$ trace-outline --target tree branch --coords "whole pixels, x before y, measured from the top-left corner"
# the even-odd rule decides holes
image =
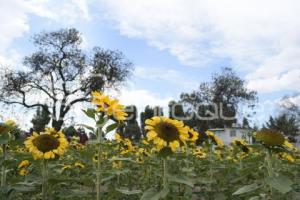
[[[17,104],[22,105],[27,108],[40,107],[38,106],[45,108],[47,111],[48,109],[49,108],[45,105],[40,103],[31,104],[27,104],[26,101],[26,96],[24,91],[19,90],[18,92],[21,94],[22,94],[22,101],[11,101],[3,99],[2,98],[2,102],[6,103],[7,104]]]

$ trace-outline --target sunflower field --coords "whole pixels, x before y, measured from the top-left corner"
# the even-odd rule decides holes
[[[96,123],[93,127],[85,126],[97,135],[97,140],[91,140],[85,145],[80,144],[77,138],[73,138],[68,142],[63,132],[48,127],[42,132],[34,133],[23,141],[15,140],[10,133],[16,125],[14,121],[8,120],[0,125],[1,162],[1,177],[0,200],[120,200],[124,199],[137,200],[156,200],[160,199],[181,200],[244,200],[295,200],[300,199],[300,155],[297,149],[279,132],[268,130],[259,131],[254,134],[257,142],[249,145],[245,140],[235,139],[230,145],[226,145],[212,132],[198,133],[192,128],[187,126],[181,121],[164,117],[154,117],[145,121],[147,136],[137,143],[122,137],[116,132],[113,140],[107,139],[106,134],[114,132],[126,117],[123,106],[117,100],[98,92],[94,92],[92,102],[96,106],[83,112]]]

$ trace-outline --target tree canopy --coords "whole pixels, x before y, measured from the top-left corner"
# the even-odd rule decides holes
[[[35,131],[40,132],[44,130],[46,126],[50,121],[51,117],[50,119],[49,113],[48,111],[43,108],[45,107],[38,107],[36,113],[31,121],[32,125],[33,123],[33,129],[32,127],[33,131]]]
[[[137,121],[138,113],[137,107],[134,105],[129,105],[131,106],[126,106],[126,109],[128,116],[124,123],[120,125],[117,131],[123,138],[129,138],[134,141],[138,141],[141,139],[142,135],[142,133],[139,125]]]
[[[298,135],[299,131],[299,125],[298,125],[295,117],[287,115],[288,114],[280,114],[279,116],[275,117],[270,116],[269,120],[270,121],[266,122],[266,128],[271,129],[277,130],[281,132],[285,135],[289,137],[290,140],[294,142],[294,137]]]
[[[186,122],[191,126],[197,127],[198,131],[204,131],[210,128],[214,128],[231,127],[233,123],[236,123],[236,115],[238,111],[238,107],[241,103],[254,104],[257,99],[256,92],[248,90],[245,85],[245,81],[240,78],[231,68],[224,68],[221,73],[217,73],[213,75],[211,81],[207,82],[201,83],[198,89],[190,93],[181,93],[181,102],[184,103],[188,115],[192,116],[194,117]]]

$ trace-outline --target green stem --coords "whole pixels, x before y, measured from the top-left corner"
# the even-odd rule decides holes
[[[186,150],[186,158],[190,157],[189,156],[189,149],[187,144],[185,144]],[[189,164],[189,159],[187,159],[186,162],[186,167],[189,168],[190,167]]]
[[[96,185],[97,189],[96,187],[97,195],[97,200],[100,200],[100,195],[101,179],[101,171],[100,173],[101,167],[101,151],[102,151],[101,147],[102,143],[101,145],[102,139],[102,130],[100,127],[98,130],[98,154],[97,171],[97,183]]]
[[[167,163],[166,159],[163,159],[163,188],[165,189],[167,186]]]
[[[272,153],[271,149],[267,149],[266,155],[266,159],[268,176],[270,177],[274,177],[274,173],[272,159]],[[273,195],[273,190],[271,186],[270,188],[270,194],[272,198]]]
[[[150,164],[148,170],[148,184],[151,185],[151,175],[152,173],[151,172],[152,168]]]
[[[43,159],[42,166],[42,200],[47,200],[47,194],[48,178],[48,164],[47,160]]]
[[[209,144],[209,171],[210,185],[212,187],[211,183],[212,185],[213,175],[213,168],[212,170],[213,162],[213,147],[210,141]]]
[[[272,159],[272,153],[270,149],[268,149],[266,153],[266,155],[267,169],[269,177],[273,177],[274,173]]]
[[[6,168],[4,164],[2,166],[1,173],[2,171],[1,176],[1,187],[5,187],[6,185]],[[3,156],[3,160],[5,161],[7,156],[6,145],[7,144],[3,144],[2,146]]]

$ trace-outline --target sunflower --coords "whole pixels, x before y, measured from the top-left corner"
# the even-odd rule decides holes
[[[84,169],[85,167],[85,165],[80,162],[75,162],[74,166],[79,168]]]
[[[24,176],[25,176],[30,172],[26,169],[23,169],[19,170],[18,174],[19,172],[19,175]]]
[[[285,160],[291,163],[294,163],[295,162],[295,158],[290,154],[285,152],[280,152],[278,155],[279,158],[283,160]]]
[[[244,153],[248,153],[252,151],[252,150],[248,145],[248,144],[245,140],[239,139],[234,139],[232,143],[234,145],[240,148]]]
[[[8,119],[8,121],[7,119],[5,123],[10,126],[15,126],[16,124],[16,122],[14,120],[10,119]]]
[[[216,145],[221,147],[224,146],[224,145],[221,139],[215,135],[212,131],[206,131],[205,133],[208,138],[211,139],[212,142]]]
[[[112,161],[112,168],[117,169],[121,168],[123,164],[122,161]],[[116,156],[112,156],[112,159],[118,158]]]
[[[214,150],[214,152],[213,152],[217,158],[217,159],[222,160],[223,160],[225,156],[223,152],[220,150]]]
[[[116,99],[112,100],[108,108],[107,109],[107,113],[109,116],[113,116],[116,120],[121,121],[125,120],[127,115],[126,111],[125,113],[124,111],[125,107],[123,105],[119,104],[118,100],[114,100]]]
[[[114,140],[116,140],[116,142],[120,143],[122,140],[122,136],[118,133],[117,132],[114,136]]]
[[[194,151],[193,155],[197,157],[198,158],[205,158],[206,156],[206,154],[202,148],[196,148]]]
[[[18,169],[23,168],[27,168],[30,164],[31,163],[27,160],[22,160],[24,161],[20,162],[19,166],[18,164]]]
[[[188,140],[192,142],[196,142],[199,137],[198,131],[197,133],[193,128],[187,127],[189,128],[188,132],[189,136]]]
[[[127,113],[123,111],[125,107],[123,105],[119,104],[119,101],[115,99],[111,99],[109,96],[101,94],[102,93],[98,92],[94,91],[96,92],[92,92],[92,103],[96,105],[97,107],[96,111],[99,112],[107,114],[108,116],[112,116],[114,118],[119,121],[122,121],[126,119]]]
[[[270,129],[267,129],[260,131],[255,134],[256,141],[257,140],[261,142],[265,145],[270,147],[275,146],[280,146],[284,145],[285,139],[283,135],[283,134],[278,131]]]
[[[66,170],[72,169],[72,166],[67,164],[68,165],[63,165],[62,169],[61,167],[61,172],[65,171]]]
[[[123,140],[122,139],[121,145],[122,143],[122,147],[120,149],[120,154],[123,155],[134,151],[135,149],[135,148],[130,139],[126,138]]]
[[[53,159],[64,154],[65,151],[68,146],[68,143],[63,133],[59,131],[60,132],[53,132],[53,131],[49,129],[39,134],[35,132],[34,132],[32,136],[28,137],[24,143],[26,147],[32,154],[35,160],[36,159],[43,159],[41,158],[48,159]]]
[[[93,162],[96,163],[98,162],[98,155],[96,153],[93,157]]]
[[[9,119],[10,120],[5,121],[4,123],[0,123],[0,134],[5,134],[12,130],[16,125],[14,121]]]
[[[147,137],[148,141],[153,141],[158,151],[166,147],[170,148],[174,153],[177,149],[179,147],[189,139],[188,127],[184,126],[183,122],[181,121],[171,119],[164,117],[160,117],[156,116],[149,119],[148,118],[145,122],[146,125],[145,128],[147,131]]]
[[[290,149],[294,149],[295,148],[294,145],[287,140],[285,140],[283,145],[288,148]]]
[[[101,159],[103,160],[107,160],[108,158],[108,153],[107,152],[103,152],[101,155]],[[97,163],[98,161],[98,154],[94,154],[93,158],[92,159],[94,163]]]
[[[16,147],[16,149],[14,151],[18,153],[22,153],[26,152],[26,149],[22,147]]]
[[[142,139],[141,142],[141,144],[146,145],[146,146],[149,145],[149,141],[148,143],[147,139]]]
[[[288,139],[285,139],[283,146],[284,147],[289,150],[291,150],[295,152],[299,151],[298,150],[293,144],[288,141]]]

